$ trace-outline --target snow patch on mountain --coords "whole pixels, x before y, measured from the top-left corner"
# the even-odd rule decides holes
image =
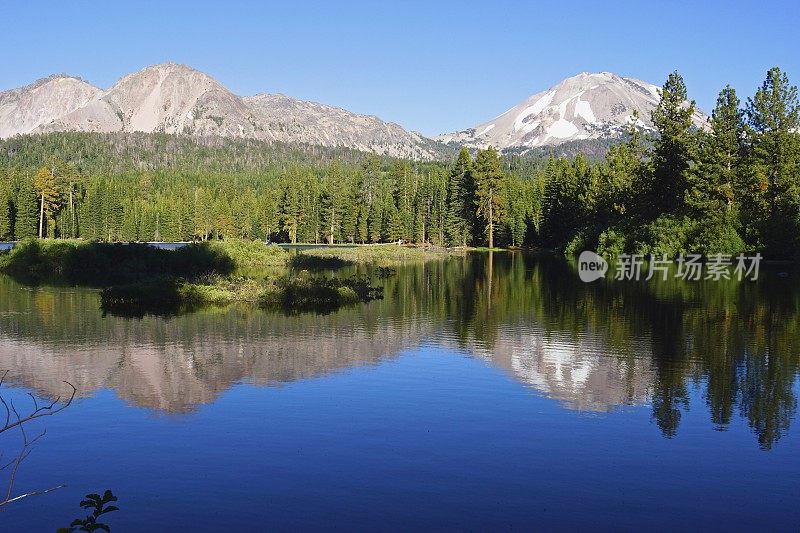
[[[479,133],[478,134],[479,136],[487,133],[496,126],[494,125],[496,124],[490,124]]]
[[[592,110],[590,102],[586,101],[579,100],[575,103],[575,113],[576,117],[581,117],[585,119],[588,123],[594,124],[597,120]]]
[[[524,123],[525,119],[532,115],[538,115],[550,104],[556,92],[550,92],[538,98],[533,105],[527,107],[518,114],[514,122],[514,131],[525,130],[525,126]]]
[[[560,139],[567,139],[576,135],[579,130],[575,124],[562,118],[553,123],[547,130],[548,136]]]

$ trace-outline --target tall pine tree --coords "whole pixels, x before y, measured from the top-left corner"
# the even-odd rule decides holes
[[[15,204],[16,213],[14,227],[14,232],[16,240],[22,240],[36,237],[38,233],[37,229],[39,217],[38,200],[36,192],[30,179],[21,179]]]
[[[760,231],[762,245],[769,255],[784,257],[789,256],[797,246],[797,237],[800,232],[798,217],[800,213],[800,192],[798,188],[798,173],[800,169],[800,146],[799,133],[800,123],[797,88],[789,84],[788,78],[777,66],[768,71],[766,79],[753,98],[748,100],[747,108],[748,142],[750,151],[748,161],[748,191],[751,197],[748,207],[750,215],[748,222]]]
[[[739,107],[739,100],[734,89],[728,86],[720,92],[710,122],[710,131],[700,134],[700,148],[695,166],[687,174],[689,187],[685,198],[687,206],[694,210],[694,214],[701,218],[706,218],[729,213],[734,209],[735,192],[743,146],[743,114]]]
[[[504,214],[504,199],[505,176],[501,166],[500,156],[491,145],[488,149],[479,151],[476,158],[475,165],[476,201],[477,209],[476,214],[485,224],[489,248],[494,248],[494,234],[495,228],[500,222]]]
[[[720,93],[710,119],[710,131],[698,133],[699,149],[695,163],[686,173],[688,188],[685,195],[685,202],[692,216],[700,222],[693,247],[697,251],[705,253],[735,253],[743,250],[745,246],[739,235],[739,179],[743,149],[743,113],[739,107],[740,102],[733,87],[727,86]]]
[[[34,179],[34,186],[39,202],[39,217],[38,236],[42,239],[45,235],[45,230],[49,233],[53,233],[55,216],[56,211],[59,209],[61,200],[61,193],[56,180],[54,171],[55,167],[47,166],[43,166],[39,170]]]
[[[446,228],[448,240],[452,245],[467,246],[471,240],[473,212],[472,207],[475,203],[473,188],[473,163],[467,147],[462,147],[450,173],[447,200],[447,215]]]
[[[687,90],[683,79],[678,72],[671,73],[660,91],[661,97],[659,104],[652,112],[652,121],[658,134],[655,144],[653,158],[652,213],[656,214],[660,212],[674,213],[683,206],[684,195],[687,188],[686,173],[690,166],[696,143],[696,137],[692,129],[692,119],[695,109],[695,101],[687,102]]]
[[[6,240],[10,238],[12,234],[12,208],[13,206],[11,184],[5,175],[0,170],[0,240]]]

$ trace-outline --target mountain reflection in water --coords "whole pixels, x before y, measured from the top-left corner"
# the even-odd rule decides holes
[[[241,381],[269,387],[377,363],[424,344],[479,358],[504,370],[516,380],[571,410],[605,412],[627,405],[650,405],[653,420],[667,438],[677,434],[689,403],[689,384],[701,383],[709,423],[722,429],[736,416],[744,418],[765,450],[773,446],[789,430],[796,411],[796,384],[800,359],[798,332],[798,286],[793,277],[778,277],[766,272],[759,282],[599,282],[584,285],[566,261],[549,255],[479,254],[399,269],[397,275],[379,282],[385,286],[385,299],[326,315],[285,316],[244,307],[205,310],[171,318],[127,319],[101,315],[96,291],[73,288],[25,288],[5,277],[0,278],[0,369],[9,369],[8,380],[51,398],[60,394],[63,379],[73,383],[84,397],[106,388],[134,406],[172,413],[191,412]]]

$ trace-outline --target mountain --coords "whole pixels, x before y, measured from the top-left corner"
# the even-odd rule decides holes
[[[156,132],[205,136],[243,137],[271,141],[296,142],[327,146],[340,146],[395,156],[430,159],[436,155],[436,143],[395,124],[385,122],[376,117],[356,114],[340,108],[276,95],[263,94],[251,97],[238,97],[207,74],[183,65],[168,63],[152,66],[123,77],[111,88],[104,91],[78,78],[66,76],[52,76],[23,88],[0,92],[0,138],[21,134],[62,131],[121,132]]]
[[[493,146],[498,149],[529,148],[560,145],[568,142],[592,139],[609,139],[618,137],[632,120],[632,113],[638,110],[639,117],[637,125],[645,129],[652,129],[651,113],[660,100],[658,86],[632,78],[625,78],[609,72],[593,73],[583,73],[565,80],[547,90],[534,95],[492,120],[463,131],[439,136],[437,140],[478,147]],[[696,111],[693,117],[694,124],[701,128],[705,126],[707,117],[701,111]]]
[[[101,90],[78,78],[64,75],[55,75],[36,82],[28,86],[0,93],[0,138],[5,138],[20,133],[30,133],[52,121],[54,117],[67,115],[91,102],[102,94]]]

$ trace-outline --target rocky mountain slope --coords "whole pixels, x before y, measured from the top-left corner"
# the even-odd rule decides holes
[[[183,65],[169,63],[152,66],[122,78],[112,87],[105,91],[77,78],[66,76],[53,76],[23,88],[0,92],[0,139],[20,134],[56,131],[126,132],[158,132],[189,135],[239,137],[345,147],[404,157],[431,158],[436,154],[436,143],[395,124],[385,122],[376,117],[356,114],[336,107],[293,99],[285,96],[264,94],[243,98],[232,93],[208,75]]]
[[[607,139],[619,136],[633,119],[632,115],[635,110],[639,115],[637,125],[643,128],[652,128],[650,117],[660,98],[657,86],[637,79],[621,77],[610,72],[594,73],[583,73],[565,80],[547,90],[534,95],[492,120],[463,131],[439,136],[438,140],[478,147],[493,146],[500,149],[517,148],[530,148],[559,145],[568,142],[589,139]],[[707,117],[698,110],[692,119],[697,127],[704,127]]]
[[[78,78],[62,75],[56,75],[38,81],[28,86],[0,93],[0,138],[6,138],[19,133],[29,133],[37,130],[44,125],[52,121],[53,117],[67,115],[93,101],[103,94],[101,90]]]

